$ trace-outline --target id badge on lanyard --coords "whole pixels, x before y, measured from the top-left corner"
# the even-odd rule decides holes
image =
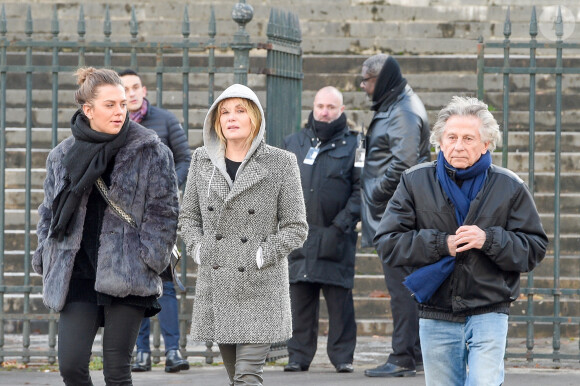
[[[363,168],[364,166],[366,150],[365,147],[365,138],[364,134],[362,135],[359,134],[360,138],[359,140],[359,144],[355,152],[355,156],[354,167]],[[364,126],[363,129],[364,131]]]
[[[316,147],[312,147],[311,146],[303,162],[305,164],[309,165],[313,165],[318,154],[319,154],[320,150],[319,145],[320,147],[320,143],[319,141]]]

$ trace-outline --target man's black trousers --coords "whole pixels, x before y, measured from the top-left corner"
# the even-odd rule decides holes
[[[352,363],[356,342],[356,332],[357,328],[355,319],[352,289],[331,285],[316,283],[300,282],[290,284],[290,290],[292,310],[293,336],[288,342],[289,362],[297,362],[303,367],[308,368],[315,354],[317,347],[320,291],[322,289],[329,313],[329,323],[327,351],[331,363],[335,366],[345,363]]]
[[[383,263],[383,270],[388,291],[391,297],[391,306],[393,322],[392,345],[393,352],[389,355],[387,362],[408,368],[415,369],[415,363],[418,361],[422,362],[419,334],[418,310],[417,305],[410,292],[403,284],[404,278],[412,272],[408,267],[390,267]]]

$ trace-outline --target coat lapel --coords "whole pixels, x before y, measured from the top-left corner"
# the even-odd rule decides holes
[[[238,195],[249,189],[249,188],[258,183],[267,176],[268,173],[266,169],[261,165],[252,157],[245,166],[237,177],[232,189],[228,195],[226,200],[230,201]]]
[[[225,178],[218,169],[214,167],[209,158],[206,158],[207,166],[200,169],[200,176],[203,181],[208,181],[209,185],[209,190],[215,193],[221,200],[225,201],[226,197],[227,197],[230,190],[228,183]],[[204,191],[204,195],[206,194]]]

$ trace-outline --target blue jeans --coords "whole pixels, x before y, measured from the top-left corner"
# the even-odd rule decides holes
[[[504,358],[508,325],[508,315],[497,313],[487,313],[468,317],[464,323],[460,323],[430,319],[420,319],[419,324],[420,337],[426,381],[426,386],[500,386],[504,380]]]
[[[159,321],[162,335],[164,340],[165,354],[170,350],[179,350],[179,336],[180,338],[178,315],[178,303],[173,282],[169,281],[163,281],[163,294],[158,300],[162,308],[157,316]],[[150,318],[143,318],[137,340],[137,350],[144,352],[151,352],[150,345]]]

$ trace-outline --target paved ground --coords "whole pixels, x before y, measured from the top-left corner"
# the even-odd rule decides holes
[[[404,386],[425,385],[424,378],[422,372],[413,378],[396,378],[390,379],[365,377],[363,373],[363,367],[358,366],[353,374],[337,374],[332,368],[316,365],[307,372],[299,373],[284,373],[281,366],[269,366],[265,369],[264,380],[265,385],[273,385],[304,386],[308,385],[325,386],[338,385],[395,386]],[[146,385],[150,386],[169,385],[197,385],[201,386],[220,385],[227,385],[227,377],[222,366],[207,366],[193,367],[189,370],[174,374],[165,374],[162,367],[155,367],[152,372],[134,374],[133,381],[135,386]],[[580,370],[560,369],[511,368],[507,367],[505,385],[522,386],[561,386],[578,386],[580,378]],[[58,372],[42,372],[31,370],[0,371],[0,385],[62,385],[62,380]],[[95,386],[105,386],[101,373],[97,371],[92,371],[92,377]]]
[[[321,336],[317,354],[309,371],[300,373],[283,373],[282,367],[287,359],[281,359],[265,368],[264,380],[266,385],[305,386],[309,385],[324,386],[328,385],[405,386],[425,385],[423,372],[412,378],[399,378],[387,380],[383,378],[369,378],[364,376],[364,370],[385,362],[387,355],[386,347],[391,345],[387,339],[378,337],[359,337],[355,357],[355,372],[351,374],[337,374],[326,356],[326,340]],[[539,360],[529,363],[520,359],[511,359],[506,362],[506,376],[505,385],[524,386],[563,386],[580,384],[580,363],[573,361],[564,361],[558,365],[548,360]],[[172,385],[197,385],[202,386],[227,385],[227,376],[221,364],[208,365],[199,357],[189,357],[192,366],[190,370],[174,374],[164,373],[162,365],[156,365],[150,373],[133,373],[133,382],[135,386],[145,385],[149,386]],[[61,377],[54,367],[50,368],[37,364],[28,368],[7,370],[0,368],[0,385],[62,385]],[[567,341],[562,344],[562,352],[578,352],[578,341]],[[551,340],[537,340],[536,352],[550,350]],[[95,386],[105,386],[101,371],[91,371]],[[510,346],[524,346],[525,341],[512,340]],[[221,361],[218,356],[216,362]]]

